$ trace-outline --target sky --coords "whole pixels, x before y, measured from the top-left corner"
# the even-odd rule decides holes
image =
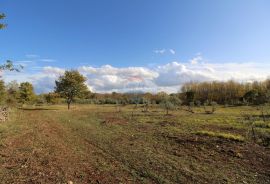
[[[19,73],[1,72],[2,78],[7,82],[14,80],[19,82],[28,81],[32,82],[37,93],[53,91],[55,81],[65,70],[76,69],[88,78],[87,84],[92,91],[105,93],[114,91],[121,92],[127,92],[136,90],[154,92],[162,91],[171,92],[177,92],[184,83],[194,81],[232,80],[243,82],[267,79],[270,75],[270,1],[265,0],[137,0],[26,0],[0,0],[0,11],[6,14],[7,18],[1,22],[9,24],[6,29],[0,31],[0,63],[8,59],[17,64],[23,65],[24,69]]]

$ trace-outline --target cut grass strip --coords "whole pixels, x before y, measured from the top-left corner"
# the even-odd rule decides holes
[[[262,128],[270,128],[270,123],[269,123],[262,121],[255,121],[254,124],[255,127]]]
[[[198,131],[194,133],[197,135],[201,135],[205,136],[216,137],[226,139],[235,141],[240,142],[244,142],[244,140],[245,140],[243,136],[239,135],[235,135],[227,133],[221,133],[209,131],[201,130],[203,131]]]

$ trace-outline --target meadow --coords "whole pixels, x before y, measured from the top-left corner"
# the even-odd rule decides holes
[[[37,106],[27,106],[17,109],[12,109],[9,121],[0,123],[0,183],[146,183],[270,183],[270,149],[269,145],[270,121],[268,116],[262,118],[260,108],[253,106],[228,107],[218,106],[214,114],[206,114],[203,107],[194,107],[194,113],[186,111],[185,107],[172,111],[167,116],[165,110],[153,105],[149,108],[149,112],[143,112],[141,106],[135,109],[133,105],[127,105],[120,108],[115,105],[84,105],[74,104],[69,111],[65,105]]]

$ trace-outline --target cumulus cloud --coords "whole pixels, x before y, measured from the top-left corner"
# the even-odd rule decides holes
[[[46,74],[50,75],[54,75],[58,76],[64,74],[65,71],[66,70],[61,68],[48,66],[43,68],[43,73]]]
[[[187,66],[189,65],[182,64],[178,62],[174,62],[161,66],[159,66],[156,70],[159,74],[157,78],[155,78],[155,83],[159,86],[175,86],[183,84],[192,81],[198,81],[196,82],[213,80],[215,79],[206,71],[205,72],[203,68],[201,69],[197,69],[189,67]]]
[[[173,92],[177,92],[184,83],[194,81],[198,82],[218,80],[219,81],[233,80],[241,82],[250,82],[256,80],[263,80],[270,76],[270,64],[266,63],[256,63],[252,62],[238,63],[212,63],[204,62],[201,56],[197,55],[196,57],[187,62],[174,61],[166,64],[152,67],[124,67],[120,68],[109,65],[105,65],[100,67],[86,66],[81,66],[76,69],[87,78],[87,84],[92,91],[99,92],[130,92],[135,91],[156,92],[160,91]],[[36,90],[39,93],[52,91],[54,89],[55,81],[58,77],[64,73],[65,69],[51,66],[39,68],[30,72],[28,71],[24,71],[20,73],[15,73],[5,72],[4,77],[5,81],[18,80],[18,82],[29,81],[33,83]],[[198,62],[189,62],[193,60]]]
[[[153,79],[157,77],[158,73],[149,69],[142,67],[136,67],[116,68],[109,65],[104,65],[99,68],[95,68],[90,66],[85,66],[79,67],[79,71],[85,75],[87,76],[88,80],[87,82],[89,86],[92,86],[95,90],[103,92],[135,90],[135,89],[144,87],[149,86],[153,86]]]
[[[34,87],[36,92],[39,93],[48,93],[53,91],[54,90],[55,82],[55,81],[57,78],[53,76],[43,76],[41,77],[34,77],[32,78],[33,82],[32,83]]]

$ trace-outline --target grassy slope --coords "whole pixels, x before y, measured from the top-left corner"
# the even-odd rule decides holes
[[[162,109],[154,108],[148,113],[142,113],[138,108],[131,118],[132,106],[122,108],[122,113],[116,113],[116,107],[110,106],[77,105],[71,111],[67,111],[64,106],[55,106],[49,107],[45,110],[16,110],[13,114],[13,118],[9,122],[0,124],[0,136],[1,140],[0,155],[0,179],[6,183],[63,183],[69,181],[76,183],[187,183],[266,183],[270,182],[270,149],[251,143],[246,137],[248,126],[242,123],[240,111],[259,113],[253,108],[248,107],[219,109],[215,115],[202,114],[202,109],[196,109],[196,115],[183,111],[173,112],[171,116],[164,116]],[[240,137],[241,141],[235,140],[231,137]]]

